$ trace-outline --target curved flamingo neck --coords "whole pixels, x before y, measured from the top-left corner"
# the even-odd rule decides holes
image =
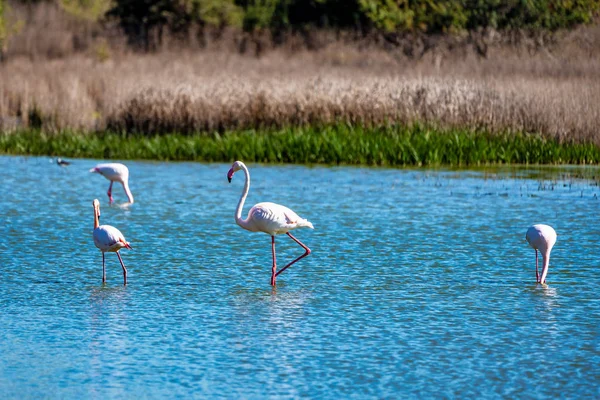
[[[99,211],[97,207],[94,207],[94,229],[98,228],[99,226]]]
[[[235,215],[235,220],[238,225],[244,229],[251,230],[250,223],[248,219],[244,220],[241,216],[243,207],[250,187],[250,177],[249,172],[246,166],[242,163],[240,163],[243,171],[245,175],[245,183],[242,194],[238,202]]]
[[[130,203],[134,203],[134,199],[132,194],[129,188],[128,181],[129,180],[124,180],[123,182],[123,186],[126,194]]]
[[[542,271],[540,279],[540,283],[545,283],[545,281],[548,271],[549,267],[550,253],[550,249],[545,250],[547,251],[542,252],[543,262],[543,264]]]

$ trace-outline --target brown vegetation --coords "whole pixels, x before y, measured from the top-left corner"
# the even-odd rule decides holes
[[[535,132],[565,140],[600,142],[600,26],[594,26],[560,34],[550,44],[523,37],[519,40],[485,36],[486,58],[465,40],[441,38],[418,57],[407,55],[405,47],[379,43],[375,40],[353,42],[325,39],[312,51],[301,44],[275,48],[263,52],[260,58],[239,53],[233,39],[224,40],[224,44],[173,50],[168,47],[154,54],[129,53],[114,36],[94,34],[96,28],[83,28],[79,40],[75,34],[61,41],[62,33],[26,27],[10,41],[6,62],[0,65],[0,129],[7,130],[19,127],[41,127],[49,131],[71,128],[91,131],[108,129],[155,133],[205,131],[257,127],[345,122],[368,125],[419,121],[445,127],[482,128],[494,131],[509,130]],[[47,39],[46,48],[40,42]]]

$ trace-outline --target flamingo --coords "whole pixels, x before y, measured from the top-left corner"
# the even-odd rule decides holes
[[[252,232],[263,232],[271,236],[273,261],[272,266],[271,285],[275,287],[276,277],[293,264],[310,254],[311,250],[305,245],[288,232],[299,227],[306,227],[314,229],[313,224],[307,220],[300,217],[292,210],[284,206],[269,202],[262,202],[255,205],[249,210],[247,219],[242,219],[241,215],[245,200],[249,191],[250,183],[250,177],[248,169],[244,163],[240,161],[235,161],[232,166],[227,175],[228,181],[231,182],[234,173],[242,169],[245,175],[245,185],[241,196],[238,203],[235,215],[235,221],[241,227]],[[304,249],[304,253],[277,272],[275,244],[275,235],[284,233],[286,234]]]
[[[127,285],[127,270],[119,252],[123,248],[133,249],[125,239],[123,234],[115,227],[108,225],[99,225],[100,211],[100,202],[96,199],[93,200],[94,216],[94,225],[93,238],[96,247],[101,250],[103,258],[103,271],[102,282],[106,283],[105,256],[105,252],[114,252],[117,254],[123,270],[124,285]]]
[[[551,250],[557,239],[557,235],[555,231],[551,226],[542,224],[537,224],[532,226],[527,230],[526,239],[530,246],[535,249],[536,257],[536,281],[543,284],[545,282],[548,271]],[[543,260],[543,264],[541,278],[538,272],[538,249],[542,255]]]
[[[126,194],[130,203],[134,203],[134,199],[128,185],[129,175],[129,170],[124,164],[118,163],[102,163],[91,169],[90,172],[99,173],[111,182],[107,192],[110,204],[114,201],[112,195],[112,186],[114,182],[120,182],[123,186]]]

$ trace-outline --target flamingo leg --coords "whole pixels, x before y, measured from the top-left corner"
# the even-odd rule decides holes
[[[105,261],[105,254],[106,253],[102,252],[103,262],[102,267],[103,265],[102,282],[102,283],[106,283],[106,278]]]
[[[539,274],[538,271],[538,251],[539,250],[535,249],[536,259],[536,282],[539,282],[540,280]]]
[[[110,183],[107,194],[109,198],[109,203],[113,203],[112,191],[113,181],[110,181]]]
[[[275,241],[275,236],[272,236],[272,257],[273,261],[272,268],[271,285],[275,287],[277,273],[276,275],[276,260]]]
[[[305,252],[305,253],[294,260],[288,264],[279,271],[277,272],[275,276],[277,276],[280,274],[289,267],[301,259],[305,257],[311,253],[311,250],[305,245],[288,232],[286,234],[303,248],[304,248]]]
[[[127,270],[118,251],[116,253],[122,266],[123,271],[124,283],[125,287],[127,284]]]

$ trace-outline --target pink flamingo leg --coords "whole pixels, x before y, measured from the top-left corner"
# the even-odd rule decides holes
[[[536,282],[539,282],[540,280],[539,274],[538,271],[538,251],[539,250],[535,249],[536,259]]]
[[[127,284],[127,270],[118,251],[116,253],[122,266],[123,271],[124,283],[125,287]]]
[[[112,190],[113,181],[110,181],[110,183],[107,194],[109,198],[109,202],[112,203],[113,203]]]
[[[276,270],[276,259],[275,242],[275,238],[276,237],[272,236],[272,251],[273,263],[272,268],[271,285],[274,286],[275,286],[276,282],[276,275],[277,277]]]
[[[279,271],[277,272],[275,276],[277,276],[280,274],[289,267],[301,259],[305,257],[310,254],[311,254],[311,250],[305,245],[288,232],[286,234],[297,243],[302,247],[304,248],[305,252],[305,253],[294,260],[288,264]]]
[[[106,278],[105,261],[105,254],[106,253],[102,252],[103,262],[103,270],[102,279],[102,283],[106,283]]]

